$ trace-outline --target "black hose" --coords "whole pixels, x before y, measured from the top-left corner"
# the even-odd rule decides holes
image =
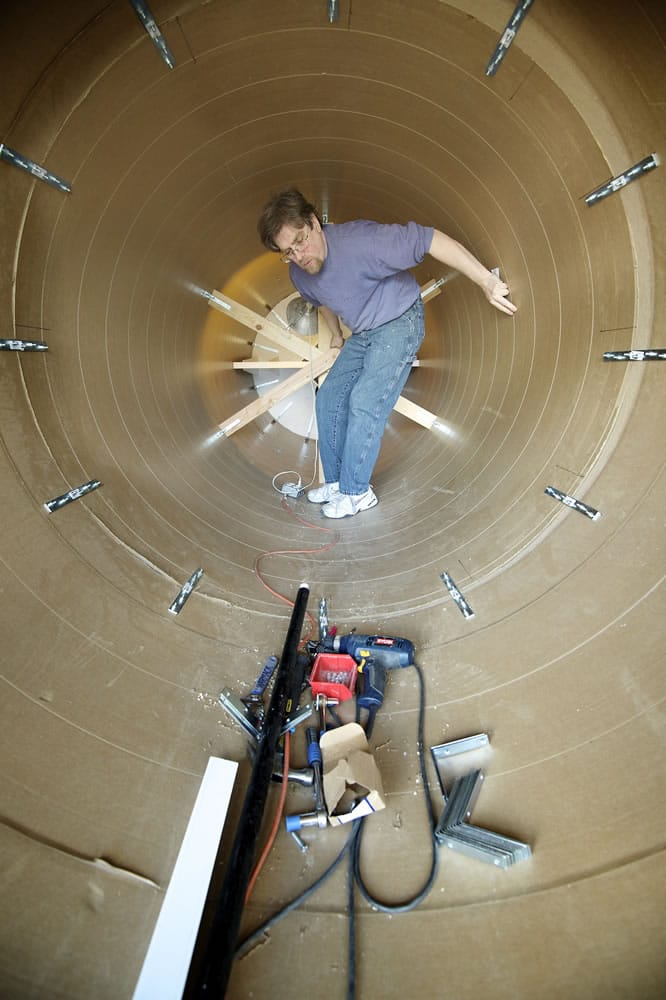
[[[382,901],[373,896],[366,887],[361,872],[360,858],[364,819],[357,820],[352,825],[352,830],[343,848],[331,864],[312,885],[271,917],[253,932],[238,946],[237,957],[242,956],[273,926],[313,895],[333,873],[349,851],[350,855],[350,866],[347,887],[347,900],[349,920],[348,931],[348,980],[347,999],[354,1000],[356,993],[356,927],[354,897],[355,885],[372,908],[390,914],[407,912],[418,906],[430,892],[437,876],[438,866],[437,843],[434,836],[436,819],[432,811],[424,745],[425,707],[425,682],[420,666],[412,664],[417,673],[419,684],[419,702],[417,732],[417,751],[431,836],[431,867],[423,886],[409,899],[393,904]]]
[[[394,904],[383,902],[372,895],[367,888],[362,877],[360,858],[364,819],[361,820],[358,834],[354,839],[352,855],[353,859],[355,881],[365,900],[374,908],[389,914],[406,912],[416,907],[424,900],[431,890],[437,875],[438,865],[438,856],[437,843],[434,836],[436,821],[431,808],[429,783],[427,775],[424,746],[425,704],[425,684],[421,668],[416,664],[411,664],[417,672],[419,683],[419,708],[417,730],[417,751],[423,786],[426,798],[426,805],[431,833],[431,868],[424,884],[418,892],[403,902]]]
[[[349,859],[347,908],[348,912],[348,960],[347,983],[347,994],[348,1000],[354,1000],[356,993],[356,930],[355,895],[354,849],[361,830],[360,822],[354,830],[350,839],[352,848]]]
[[[241,958],[247,954],[268,930],[310,898],[333,873],[344,858],[352,845],[355,829],[350,835],[338,855],[312,885],[307,888],[264,922],[240,942],[237,948],[235,958]]]

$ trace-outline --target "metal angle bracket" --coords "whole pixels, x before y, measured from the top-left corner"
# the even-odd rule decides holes
[[[467,823],[479,794],[484,775],[480,770],[475,770],[456,780],[453,785],[447,802],[434,833],[437,842],[472,857],[505,869],[531,856],[531,848],[524,842]]]
[[[439,766],[440,761],[467,752],[489,746],[490,742],[489,737],[486,733],[481,733],[433,746],[430,749],[434,764],[436,773],[444,801],[448,800],[448,794],[444,785]]]
[[[293,715],[289,715],[286,720],[281,731],[283,736],[286,732],[294,732],[297,726],[308,719],[312,715],[313,709],[313,705],[310,703],[298,708]]]
[[[438,838],[449,829],[454,829],[470,817],[479,794],[484,777],[483,773],[480,769],[476,769],[455,780],[435,831],[435,836]]]
[[[527,844],[466,823],[462,823],[435,835],[439,843],[458,852],[505,869],[531,856],[531,849]]]
[[[531,848],[524,842],[473,825],[468,822],[485,777],[479,768],[455,780],[448,795],[438,765],[443,759],[488,746],[489,738],[487,734],[481,733],[431,747],[431,753],[444,801],[444,808],[433,834],[437,842],[461,853],[504,869],[531,856]]]
[[[219,696],[219,701],[222,706],[241,726],[252,738],[258,741],[260,737],[260,733],[252,721],[253,714],[230,689],[224,687]]]
[[[219,701],[221,705],[241,726],[257,743],[262,737],[261,730],[254,725],[253,714],[237,695],[228,688],[224,688],[219,695]],[[286,720],[281,730],[281,736],[288,732],[293,732],[298,725],[310,717],[312,713],[312,704],[307,704],[301,708],[291,717]]]

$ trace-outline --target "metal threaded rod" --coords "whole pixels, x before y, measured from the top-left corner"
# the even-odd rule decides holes
[[[244,902],[255,857],[257,843],[273,771],[274,760],[281,733],[288,693],[291,685],[293,672],[297,669],[297,651],[309,594],[308,584],[302,584],[298,590],[264,725],[229,860],[223,885],[208,932],[208,939],[203,947],[199,975],[196,983],[188,983],[187,995],[218,1000],[225,995],[237,942]]]

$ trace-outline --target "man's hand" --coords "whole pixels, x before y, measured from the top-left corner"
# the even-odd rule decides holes
[[[320,306],[319,311],[323,316],[330,332],[330,348],[341,349],[344,343],[343,333],[338,316],[332,312],[332,310],[325,306]]]
[[[518,308],[505,297],[509,294],[508,286],[492,272],[488,271],[481,262],[457,241],[438,230],[434,228],[432,241],[428,253],[440,262],[463,274],[481,287],[489,302],[497,309],[509,315],[513,315]]]
[[[510,294],[508,286],[499,278],[491,272],[488,277],[483,286],[484,293],[490,304],[499,310],[509,315],[513,315],[517,311],[517,306],[510,302],[506,297]]]

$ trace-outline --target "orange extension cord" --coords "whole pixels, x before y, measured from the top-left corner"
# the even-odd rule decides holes
[[[305,520],[295,513],[283,496],[281,504],[282,508],[301,524],[314,530],[321,531],[333,536],[332,540],[326,544],[316,548],[285,550],[273,550],[262,553],[256,559],[254,565],[255,574],[264,587],[276,598],[292,607],[294,602],[271,587],[263,577],[259,568],[263,560],[269,557],[276,556],[308,555],[324,553],[334,547],[340,539],[337,531]],[[311,613],[306,611],[306,616],[309,622],[311,630],[306,637],[301,640],[299,646],[303,645],[317,627],[317,623]]]
[[[290,733],[286,732],[284,739],[284,767],[279,800],[272,827],[267,841],[251,875],[246,892],[245,901],[246,906],[254,887],[254,886],[272,848],[278,831],[285,803],[288,783],[288,775],[290,756]]]
[[[275,550],[264,552],[257,557],[254,564],[255,574],[264,587],[276,598],[292,607],[294,602],[274,589],[266,582],[259,569],[262,561],[271,556],[289,556],[303,554],[308,555],[324,553],[334,547],[339,539],[338,533],[332,529],[306,521],[296,514],[283,497],[281,507],[301,524],[312,529],[322,531],[333,536],[332,540],[319,548],[288,550]],[[244,903],[247,904],[259,875],[273,846],[279,827],[286,799],[290,756],[290,735],[288,731],[284,738],[283,776],[278,805],[269,836],[252,873],[248,885]],[[317,623],[311,613],[306,611],[306,616],[310,625],[310,632],[299,642],[299,648],[302,647],[317,627]]]

